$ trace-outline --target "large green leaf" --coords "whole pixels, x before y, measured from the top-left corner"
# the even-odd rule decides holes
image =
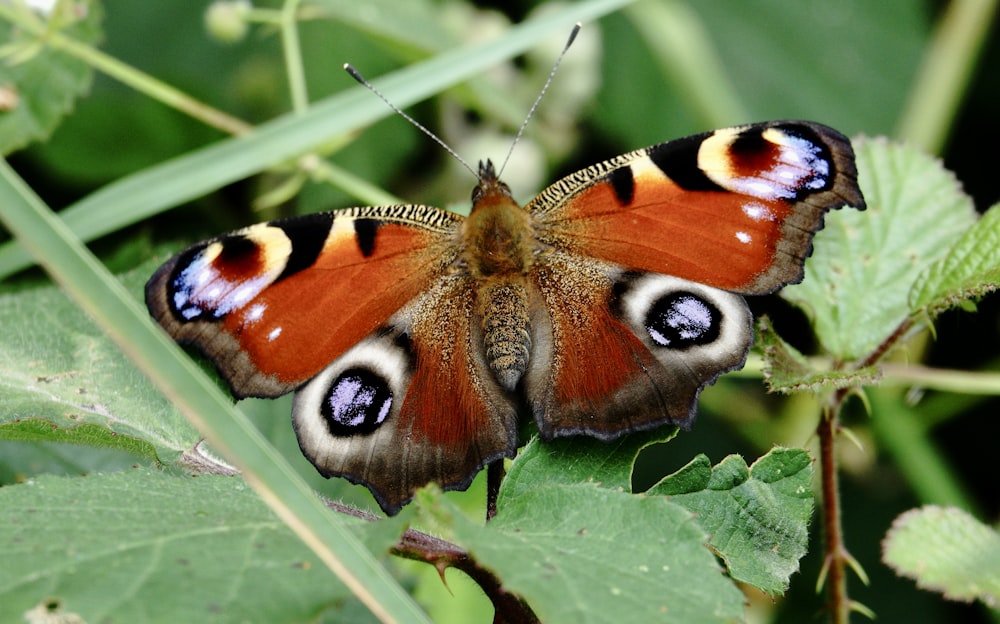
[[[26,622],[28,612],[78,617],[87,622],[299,622],[334,621],[369,622],[375,620],[312,552],[271,512],[241,478],[210,476],[184,478],[142,469],[106,475],[92,475],[85,478],[40,477],[22,484],[0,488],[0,549],[5,553],[0,571],[0,622]]]
[[[172,462],[185,452],[194,452],[200,436],[171,403],[137,370],[131,362],[63,292],[53,287],[44,287],[0,295],[0,378],[0,439],[67,442],[122,449],[155,461]],[[149,265],[130,274],[128,279],[134,290],[141,288],[141,283],[154,267]]]

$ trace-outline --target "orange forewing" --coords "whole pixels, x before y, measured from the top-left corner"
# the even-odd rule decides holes
[[[548,244],[633,269],[660,273],[743,294],[766,294],[802,278],[802,264],[811,251],[813,233],[822,227],[824,213],[843,204],[864,208],[864,200],[858,189],[853,151],[848,140],[836,131],[816,123],[779,121],[725,129],[672,141],[619,156],[562,179],[546,189],[526,207],[542,225],[540,238]]]
[[[783,202],[769,202],[731,193],[684,190],[668,178],[648,176],[637,180],[634,202],[616,210],[619,204],[609,183],[597,182],[577,195],[572,202],[572,218],[562,226],[572,232],[568,245],[581,254],[614,262],[633,269],[664,273],[726,290],[741,291],[774,262],[777,243],[781,236],[781,223],[792,208]]]
[[[351,237],[331,238],[312,267],[273,284],[254,299],[238,313],[227,316],[225,322],[227,330],[239,336],[240,344],[261,372],[274,375],[289,383],[300,383],[308,379],[383,323],[404,304],[424,290],[441,269],[443,252],[438,235],[400,224],[388,223],[377,228],[377,246],[369,256],[364,256]],[[252,322],[246,318],[259,303],[264,309]]]
[[[379,221],[364,241],[352,226],[360,219],[370,219],[363,208],[353,212],[304,217],[320,225],[324,216],[332,224],[316,256],[305,266],[281,272],[282,265],[293,262],[291,249],[298,243],[292,235],[289,246],[282,244],[279,222],[251,227],[189,249],[165,264],[147,284],[147,304],[155,317],[178,341],[195,345],[215,362],[237,396],[277,396],[298,387],[383,323],[402,306],[428,287],[454,258],[447,244],[451,234],[446,226],[458,217],[446,217],[434,228],[417,226],[409,222]],[[272,249],[242,250],[239,255],[220,253],[199,269],[194,260],[200,251],[236,240],[244,247],[254,245],[285,249],[277,258]],[[196,320],[185,319],[174,303],[178,292],[188,293],[189,304],[204,312]],[[253,277],[269,279],[265,285],[255,285],[254,296],[233,304],[233,293],[252,282]],[[213,291],[201,283],[199,272],[228,297],[224,302],[207,296]],[[373,216],[387,217],[385,209],[376,209]],[[249,277],[246,273],[255,266],[259,275]],[[222,314],[212,306],[226,306]]]

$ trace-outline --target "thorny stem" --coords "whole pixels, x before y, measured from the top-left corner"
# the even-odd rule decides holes
[[[518,596],[507,591],[498,577],[491,571],[479,565],[465,550],[454,544],[419,531],[408,529],[401,537],[399,541],[390,551],[393,555],[430,564],[436,568],[444,582],[444,571],[449,567],[460,570],[476,582],[493,604],[495,609],[494,624],[537,624],[539,620],[529,606]],[[370,521],[377,521],[379,517],[330,500],[326,505],[335,511]]]
[[[839,492],[839,481],[836,456],[836,438],[839,428],[838,416],[848,391],[838,390],[828,406],[824,407],[817,433],[820,441],[820,455],[822,490],[822,510],[826,552],[823,566],[829,608],[832,622],[836,624],[847,624],[852,604],[847,593],[846,566],[849,556],[844,545]]]
[[[850,598],[847,589],[846,568],[855,563],[845,545],[841,517],[841,506],[836,451],[836,439],[840,430],[839,417],[844,403],[852,389],[841,389],[836,391],[829,402],[823,409],[817,432],[820,443],[820,458],[822,489],[822,508],[825,543],[825,554],[820,583],[825,583],[827,592],[827,604],[833,624],[847,624],[852,610],[859,608]],[[897,344],[901,341],[914,326],[913,320],[908,317],[882,343],[857,365],[858,369],[875,365]],[[864,580],[863,571],[856,569]]]

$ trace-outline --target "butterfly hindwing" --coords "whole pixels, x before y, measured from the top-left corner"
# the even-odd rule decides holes
[[[524,387],[542,434],[546,437],[584,434],[610,440],[627,432],[650,429],[668,422],[687,427],[693,419],[695,402],[701,389],[722,373],[743,366],[751,341],[751,315],[741,296],[666,275],[624,272],[620,267],[565,254],[549,254],[535,277],[546,306],[550,323],[536,326],[535,347]]]
[[[403,305],[425,289],[452,261],[449,243],[462,218],[445,211],[421,206],[397,206],[362,208],[298,217],[256,225],[195,245],[164,264],[146,285],[146,302],[152,314],[176,341],[194,345],[212,360],[237,396],[280,396],[298,387],[382,324]]]
[[[540,239],[547,244],[637,270],[661,273],[743,294],[764,294],[801,279],[803,262],[810,252],[812,237],[829,209],[847,205],[863,208],[864,203],[857,186],[854,156],[848,139],[834,130],[813,122],[781,121],[729,128],[660,144],[608,160],[558,181],[538,195],[526,208],[539,220]]]
[[[325,476],[342,476],[369,487],[384,510],[393,514],[422,486],[432,481],[447,489],[464,489],[482,466],[501,457],[514,455],[517,439],[517,410],[510,396],[497,384],[484,358],[481,337],[469,312],[473,303],[473,287],[468,277],[442,277],[425,293],[392,317],[389,323],[344,354],[296,393],[292,417],[302,450]]]

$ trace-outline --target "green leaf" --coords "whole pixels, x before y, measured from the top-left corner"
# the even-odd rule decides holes
[[[995,205],[963,235],[941,260],[926,269],[919,277],[910,294],[911,308],[932,318],[945,310],[987,293],[1000,287],[1000,205]]]
[[[41,477],[23,484],[0,488],[0,548],[4,553],[4,565],[0,567],[0,622],[25,622],[24,614],[42,604],[57,604],[62,615],[74,614],[88,622],[314,622],[320,614],[337,615],[332,621],[375,621],[316,556],[275,516],[242,479],[216,476],[180,478],[144,469],[83,478]],[[365,522],[353,521],[354,530],[364,530]]]
[[[877,139],[855,140],[860,184],[868,205],[868,211],[842,210],[827,215],[825,229],[815,236],[813,255],[806,261],[804,282],[784,289],[781,295],[803,309],[812,317],[817,336],[826,352],[841,361],[862,359],[884,341],[911,313],[910,290],[920,274],[946,256],[948,251],[975,221],[976,215],[970,198],[963,194],[954,176],[937,161],[912,149]]]
[[[664,505],[653,525],[663,530],[678,530],[672,523],[692,523],[690,515],[676,513],[678,505],[693,513],[703,536],[712,536],[708,544],[726,563],[732,577],[772,593],[784,591],[807,546],[807,527],[812,513],[811,458],[802,450],[776,449],[756,462],[750,470],[738,456],[730,456],[713,469],[707,457],[701,456],[642,495],[631,494],[631,468],[641,448],[671,439],[676,431],[666,427],[661,431],[631,435],[609,444],[594,440],[570,439],[545,443],[532,439],[515,460],[500,490],[497,519],[489,524],[491,530],[508,522],[515,543],[497,548],[530,548],[522,542],[530,515],[541,515],[540,526],[559,526],[558,518],[577,517],[589,532],[600,531],[617,535],[616,521],[638,532],[640,515],[628,520],[617,517],[619,511],[602,509],[609,505]],[[623,576],[611,574],[608,579],[628,578],[628,571],[651,567],[647,559],[652,551],[633,542],[658,543],[654,534],[618,537],[616,566]],[[546,536],[536,535],[529,546],[542,550]],[[523,581],[527,587],[544,581],[538,578]],[[550,591],[563,595],[570,589],[549,587]],[[594,588],[579,587],[572,590],[583,595]],[[642,578],[630,591],[642,592]],[[562,613],[558,616],[574,618],[576,614]],[[565,526],[567,537],[575,529]],[[594,494],[598,488],[611,494]],[[560,546],[573,552],[577,547]],[[694,558],[689,565],[701,565]],[[663,557],[675,556],[668,550]],[[501,574],[506,584],[511,579]],[[582,551],[592,545],[580,545]]]
[[[1000,609],[1000,534],[960,509],[934,506],[927,506],[901,514],[894,522],[883,543],[883,561],[901,575],[916,580],[919,587],[942,593],[946,598],[963,601],[981,600],[993,609]]]
[[[498,507],[502,509],[508,498],[513,500],[540,485],[595,483],[607,488],[615,488],[625,492],[632,492],[631,477],[635,459],[641,450],[650,445],[669,441],[677,434],[677,427],[667,426],[654,431],[628,435],[611,442],[607,442],[585,437],[563,438],[543,443],[537,436],[531,439],[520,452],[511,467],[499,492]]]
[[[63,118],[73,107],[74,101],[89,90],[94,71],[85,63],[59,51],[54,50],[5,19],[0,18],[0,42],[4,42],[0,56],[0,91],[7,104],[0,106],[0,154],[8,154],[32,142],[47,138]],[[102,38],[100,6],[94,2],[73,2],[61,2],[49,15],[35,13],[18,3],[5,10],[20,14],[31,20],[49,19],[49,27],[80,41],[93,44]]]
[[[125,450],[153,461],[171,463],[186,451],[193,451],[201,437],[170,402],[144,377],[106,335],[59,289],[51,286],[0,295],[0,376],[0,439],[66,442]],[[130,274],[128,280],[135,291],[155,267],[151,264]]]
[[[561,483],[525,491],[510,500],[485,528],[468,521],[444,499],[436,498],[427,510],[451,523],[449,537],[467,549],[472,557],[501,577],[505,589],[524,598],[542,622],[616,623],[680,622],[684,623],[735,622],[742,619],[744,597],[721,570],[705,543],[707,535],[684,509],[663,498],[638,496],[589,484],[569,485]]]
[[[812,514],[813,502],[811,487],[812,464],[807,452],[797,449],[776,448],[749,467],[741,457],[732,454],[712,468],[707,457],[700,455],[678,472],[665,478],[646,493],[670,496],[669,500],[694,512],[701,527],[710,534],[712,547],[726,563],[731,577],[771,593],[781,593],[787,589],[790,575],[798,570],[799,561],[806,553],[808,542],[807,526]]]
[[[875,366],[848,370],[815,370],[801,353],[781,338],[775,331],[768,318],[762,317],[758,322],[757,334],[755,343],[760,349],[765,361],[763,372],[769,391],[782,393],[803,392],[819,393],[825,390],[859,387],[876,383],[880,377],[879,370]]]

